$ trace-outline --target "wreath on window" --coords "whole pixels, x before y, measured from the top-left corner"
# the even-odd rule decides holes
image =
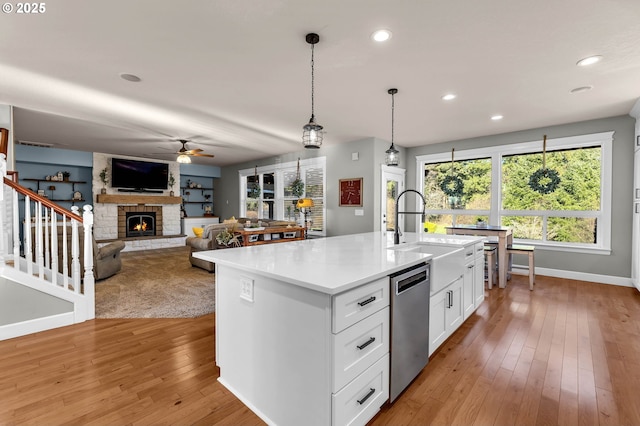
[[[452,149],[451,171],[450,175],[444,178],[440,185],[441,190],[449,197],[461,197],[463,192],[464,185],[461,179],[453,174],[454,170],[454,149]]]
[[[546,168],[546,142],[547,136],[544,134],[543,143],[543,167],[535,171],[530,177],[528,183],[531,189],[542,194],[548,194],[554,192],[560,184],[560,178],[558,172],[555,170]]]
[[[440,186],[441,190],[447,195],[453,197],[461,197],[463,192],[464,185],[461,179],[453,174],[449,176],[445,177]]]
[[[254,172],[254,182],[248,190],[248,197],[251,198],[255,199],[259,198],[261,193],[261,189],[259,183],[257,172],[257,167],[256,165]]]
[[[542,194],[548,194],[554,192],[557,188],[560,182],[560,178],[558,172],[552,169],[540,168],[531,175],[529,179],[529,185],[533,190],[538,192]]]
[[[292,195],[297,198],[301,198],[304,193],[304,183],[301,179],[300,177],[300,173],[299,158],[298,160],[297,167],[296,178],[292,183],[291,187]]]

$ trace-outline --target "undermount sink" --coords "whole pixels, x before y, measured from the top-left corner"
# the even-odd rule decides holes
[[[412,252],[418,252],[432,255],[430,262],[430,272],[431,294],[435,294],[453,281],[461,277],[464,271],[464,260],[465,262],[464,248],[459,246],[432,245],[416,243],[398,245],[388,248],[392,250]]]

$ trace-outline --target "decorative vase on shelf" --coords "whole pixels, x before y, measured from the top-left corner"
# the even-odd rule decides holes
[[[103,187],[101,190],[101,194],[106,194],[107,192],[106,188]]]
[[[173,198],[174,194],[174,191],[172,191],[174,190],[170,191],[170,196],[172,196]]]

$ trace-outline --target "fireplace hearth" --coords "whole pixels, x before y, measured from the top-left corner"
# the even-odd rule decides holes
[[[126,226],[126,237],[152,236],[156,235],[156,212],[126,212],[126,216],[125,220]]]

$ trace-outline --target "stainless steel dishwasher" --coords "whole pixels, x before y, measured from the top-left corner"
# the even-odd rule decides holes
[[[422,263],[412,267],[390,275],[391,295],[391,320],[390,379],[390,402],[394,401],[428,363],[429,355],[429,317],[430,295],[430,264]]]

